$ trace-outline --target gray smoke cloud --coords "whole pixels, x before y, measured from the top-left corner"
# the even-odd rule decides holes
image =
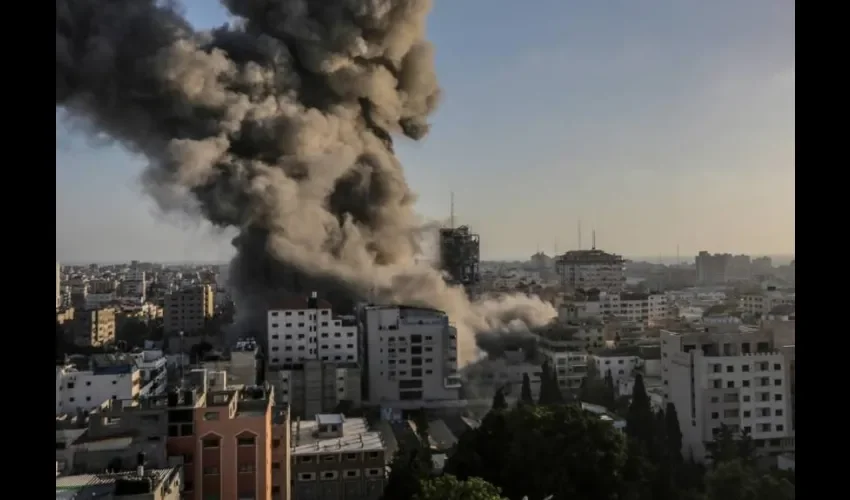
[[[161,208],[198,214],[215,225],[239,230],[230,281],[244,310],[259,316],[268,300],[282,290],[308,286],[381,301],[431,307],[446,311],[459,330],[461,359],[473,355],[475,332],[520,329],[545,323],[556,315],[553,307],[535,298],[520,295],[470,302],[461,289],[448,286],[436,270],[415,260],[420,224],[412,209],[415,199],[393,150],[392,137],[424,138],[429,129],[428,118],[439,102],[440,92],[433,66],[433,47],[423,38],[431,0],[222,0],[235,19],[230,25],[206,32],[194,31],[174,2],[150,0],[56,0],[56,104],[95,134],[108,136],[150,161],[143,175],[144,186]]]

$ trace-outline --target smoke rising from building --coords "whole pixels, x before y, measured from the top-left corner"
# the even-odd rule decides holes
[[[150,0],[57,0],[56,67],[56,104],[98,137],[106,135],[150,162],[143,175],[145,189],[163,209],[194,213],[221,227],[235,227],[239,232],[229,281],[243,312],[261,317],[270,298],[292,287],[314,286],[346,295],[446,310],[464,340],[461,353],[474,351],[473,333],[544,324],[556,314],[552,307],[534,298],[515,296],[470,303],[462,289],[446,285],[438,271],[415,261],[420,226],[412,209],[415,199],[393,150],[392,137],[423,138],[429,130],[428,117],[438,105],[440,93],[433,67],[433,47],[423,38],[431,0],[221,0],[237,21],[206,33],[193,30],[173,2]]]

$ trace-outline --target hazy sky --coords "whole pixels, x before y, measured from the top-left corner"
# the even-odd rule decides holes
[[[630,256],[674,255],[679,243],[683,257],[699,250],[778,254],[794,252],[795,200],[795,12],[792,0],[436,0],[428,29],[437,49],[437,71],[446,94],[429,137],[422,143],[402,142],[397,146],[411,185],[419,196],[418,210],[427,217],[448,218],[450,191],[455,191],[457,220],[481,233],[484,258],[528,256],[539,246],[549,254],[557,240],[561,251],[576,247],[578,218],[583,221],[585,247],[589,246],[591,227],[596,227],[598,247]],[[142,194],[136,180],[144,161],[130,158],[116,146],[97,145],[64,130],[57,113],[57,259],[68,262],[141,259],[167,261],[227,259],[231,254],[228,238],[192,221],[164,220]],[[227,16],[216,0],[185,0],[187,16],[199,29],[222,24]]]

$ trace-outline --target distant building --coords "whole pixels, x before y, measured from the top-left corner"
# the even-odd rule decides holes
[[[354,363],[313,360],[306,360],[269,369],[266,380],[275,387],[276,401],[281,404],[288,404],[293,417],[312,418],[317,414],[334,412],[343,407],[358,408],[362,403],[362,375],[360,366]]]
[[[73,314],[73,318],[70,322],[70,333],[75,344],[79,346],[98,347],[109,344],[114,343],[116,330],[116,311],[112,308],[103,308],[101,309],[85,309],[75,310]]]
[[[639,323],[647,327],[659,326],[670,318],[670,309],[667,295],[660,293],[633,293],[629,292],[613,293],[601,292],[597,294],[580,294],[573,299],[565,302],[559,307],[559,321],[561,322],[591,318],[605,319],[615,317],[628,321]]]
[[[60,262],[56,262],[56,298],[55,303],[56,309],[60,308],[62,304],[61,291],[61,267],[59,263]]]
[[[730,277],[730,267],[733,259],[732,255],[727,253],[721,254],[711,254],[705,251],[700,251],[695,260],[697,275],[697,286],[723,285],[726,284]]]
[[[382,496],[385,485],[389,458],[381,433],[370,429],[365,419],[359,418],[348,419],[341,414],[321,414],[310,420],[297,420],[291,423],[292,500],[378,500]]]
[[[570,251],[556,258],[555,262],[556,272],[559,276],[565,291],[590,290],[596,290],[608,292],[619,292],[624,290],[626,282],[625,269],[625,261],[620,255],[612,254],[594,248],[590,250],[578,250]]]
[[[458,368],[457,330],[450,323],[447,315],[443,311],[403,306],[367,306],[362,311],[363,331],[363,351],[362,365],[368,369],[363,386],[363,398],[373,405],[399,409],[425,408],[456,404],[461,384]]]
[[[193,285],[181,289],[166,296],[164,306],[164,330],[166,334],[175,334],[183,331],[186,335],[203,331],[214,312],[214,295],[210,285]]]

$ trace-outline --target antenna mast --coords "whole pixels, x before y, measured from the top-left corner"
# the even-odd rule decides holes
[[[596,248],[595,231],[596,230],[592,230],[592,249],[595,250]]]
[[[455,227],[455,223],[454,202],[454,195],[453,190],[450,194],[450,229],[454,229]]]

